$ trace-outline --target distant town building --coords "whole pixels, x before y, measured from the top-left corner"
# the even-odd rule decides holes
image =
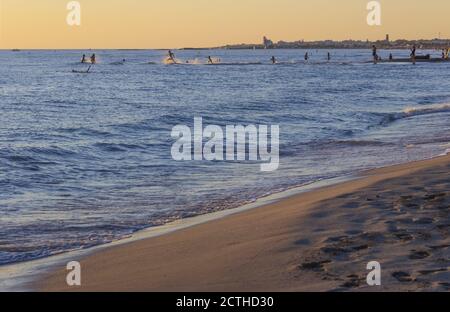
[[[386,40],[385,40],[388,44],[390,42],[390,38],[389,34],[386,34]]]
[[[263,39],[263,45],[265,49],[273,48],[274,46],[274,45],[273,41],[264,36]]]

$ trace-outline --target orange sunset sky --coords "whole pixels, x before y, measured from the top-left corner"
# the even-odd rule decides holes
[[[81,26],[69,27],[66,22],[68,0],[0,0],[0,49],[22,48],[64,49],[77,48],[160,48],[207,47],[239,43],[260,43],[264,34],[275,41],[282,40],[291,41],[303,39],[308,40],[335,39],[383,39],[388,32],[392,39],[404,38],[409,39],[432,38],[441,37],[450,38],[450,27],[449,22],[450,0],[381,0],[382,8],[382,26],[370,27],[366,22],[368,0],[170,0],[81,0]]]

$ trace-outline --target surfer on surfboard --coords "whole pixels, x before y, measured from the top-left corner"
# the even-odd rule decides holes
[[[175,64],[177,63],[175,59],[175,55],[170,49],[168,52],[168,60],[174,63]]]
[[[277,62],[275,56],[272,56],[271,59],[272,64],[276,64]]]
[[[86,63],[87,62],[86,57],[86,56],[84,53],[82,57],[81,63]]]
[[[93,53],[90,59],[91,61],[91,64],[96,64],[96,57],[95,52],[94,55]]]

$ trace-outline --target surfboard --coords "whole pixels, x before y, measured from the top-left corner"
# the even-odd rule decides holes
[[[92,65],[90,65],[87,70],[83,71],[79,70],[74,70],[73,68],[72,73],[86,74],[89,74],[90,72],[90,68],[91,70]]]

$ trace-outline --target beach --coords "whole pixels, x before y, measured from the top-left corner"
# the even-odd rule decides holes
[[[29,287],[40,291],[228,291],[449,291],[450,240],[449,235],[450,181],[447,176],[450,169],[450,155],[430,159],[366,171],[360,178],[303,193],[257,208],[164,235],[104,249],[78,259],[81,265],[82,283],[81,287],[67,287],[66,282],[66,265],[38,277]],[[381,286],[369,287],[366,282],[367,264],[375,260],[381,264]]]
[[[340,299],[316,300],[309,292],[383,292],[420,292],[450,292],[450,177],[450,29],[447,22],[450,3],[391,1],[346,2],[273,0],[232,2],[180,1],[104,1],[24,1],[0,0],[0,293],[29,292],[55,303],[52,297],[42,293],[145,293],[143,304],[181,308],[271,308],[285,311],[308,300],[342,306]],[[107,297],[109,303],[136,307],[121,296]]]

